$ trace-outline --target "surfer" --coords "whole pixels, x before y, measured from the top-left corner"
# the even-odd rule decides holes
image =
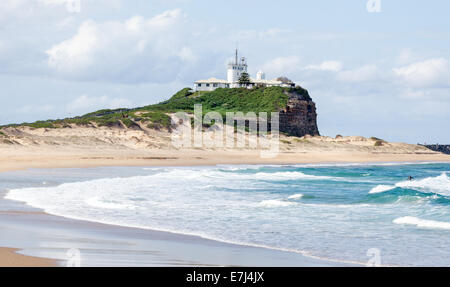
[[[408,180],[410,181],[414,179],[412,176],[408,176]]]

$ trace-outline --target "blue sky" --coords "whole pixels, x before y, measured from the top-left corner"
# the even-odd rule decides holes
[[[262,68],[269,78],[287,76],[308,90],[317,104],[319,128],[322,135],[351,135],[374,136],[393,141],[439,143],[450,143],[450,36],[450,1],[429,1],[381,0],[381,12],[369,13],[366,7],[367,0],[265,1],[127,0],[80,0],[80,6],[76,5],[78,0],[1,0],[0,9],[0,124],[13,123],[79,115],[102,108],[133,107],[154,103],[166,99],[179,89],[190,85],[195,80],[212,76],[226,78],[225,64],[238,46],[242,55],[247,57],[251,74]]]

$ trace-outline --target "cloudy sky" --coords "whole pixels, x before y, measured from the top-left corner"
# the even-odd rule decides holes
[[[248,59],[250,73],[254,74],[260,69],[264,70],[269,78],[287,76],[308,90],[318,106],[319,131],[324,135],[353,135],[374,136],[393,141],[440,143],[450,143],[450,1],[381,0],[381,12],[369,13],[366,0],[267,1],[247,0],[208,1],[196,0],[0,0],[0,124],[4,124],[80,115],[97,109],[140,106],[164,100],[183,87],[191,86],[194,80],[212,77],[226,78],[225,64],[233,55],[233,51],[237,46]]]

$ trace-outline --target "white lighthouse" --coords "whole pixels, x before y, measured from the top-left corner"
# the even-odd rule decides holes
[[[266,78],[265,73],[263,71],[259,70],[256,75],[256,80],[265,80]]]
[[[242,57],[239,61],[238,58],[238,50],[236,50],[235,53],[235,58],[234,62],[230,62],[228,65],[227,72],[227,81],[230,85],[231,88],[236,87],[238,86],[238,82],[240,77],[243,72],[247,72],[247,65],[245,57]]]
[[[279,78],[271,80],[267,80],[264,72],[260,70],[256,75],[256,79],[250,78],[250,83],[243,85],[239,85],[239,78],[241,77],[242,73],[247,72],[247,65],[246,58],[242,56],[239,60],[238,53],[236,49],[235,54],[235,59],[227,65],[227,80],[214,78],[210,78],[205,80],[199,80],[194,82],[194,91],[213,91],[218,88],[240,88],[244,87],[248,89],[256,87],[270,87],[274,86],[287,87],[295,87],[295,83],[291,81],[282,80],[282,78]]]

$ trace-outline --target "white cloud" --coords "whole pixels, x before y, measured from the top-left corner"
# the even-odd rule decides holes
[[[44,9],[53,8],[67,7],[67,5],[71,4],[73,0],[2,0],[0,3],[0,20],[8,18],[28,18],[44,10]]]
[[[94,21],[87,21],[83,22],[74,36],[58,44],[54,45],[46,51],[48,58],[48,65],[57,75],[78,80],[101,80],[119,82],[163,82],[172,81],[186,68],[186,64],[194,63],[197,57],[194,51],[185,44],[190,36],[186,27],[186,15],[179,9],[164,12],[151,18],[136,16],[124,21],[115,21],[99,23]]]
[[[396,60],[398,64],[403,65],[410,63],[418,56],[416,55],[415,54],[411,49],[407,48],[403,49],[402,49]]]
[[[57,5],[68,5],[66,4],[71,3],[75,0],[38,0],[38,2],[46,6]]]
[[[422,87],[431,86],[447,85],[450,84],[450,79],[449,74],[450,68],[449,61],[443,58],[434,58],[436,59],[425,60],[427,61],[418,62],[402,67],[393,69],[394,73],[404,82],[409,85]]]
[[[338,61],[325,61],[318,65],[309,65],[304,69],[309,70],[328,71],[337,72],[342,70],[342,63]]]
[[[196,55],[194,55],[193,51],[188,47],[182,47],[178,54],[179,58],[185,62],[195,62],[197,59]]]
[[[94,97],[90,97],[85,94],[78,97],[69,103],[68,103],[66,108],[68,112],[80,112],[87,111],[85,112],[92,111],[98,109],[109,109],[124,108],[129,107],[133,104],[128,99],[118,98],[110,98],[106,96]]]
[[[48,62],[50,67],[63,71],[70,71],[82,68],[85,68],[92,64],[93,58],[95,51],[101,48],[101,34],[95,23],[91,21],[88,21],[83,23],[74,37],[59,44],[54,46],[46,52],[49,57]]]
[[[241,30],[233,32],[233,34],[236,38],[240,39],[244,39],[246,42],[250,38],[256,38],[263,39],[272,38],[286,34],[290,33],[291,31],[286,29],[274,28],[268,28],[270,29],[262,30]]]
[[[35,113],[39,114],[43,113],[47,113],[53,110],[54,108],[53,106],[48,104],[43,104],[45,105],[27,105],[22,107],[17,110],[17,112],[25,114]]]
[[[449,98],[450,89],[446,88],[418,88],[410,89],[412,88],[407,88],[399,94],[400,98],[423,101],[425,100],[431,102],[433,101],[442,104],[446,102],[450,102],[450,96]]]
[[[278,76],[284,76],[300,68],[300,58],[297,56],[290,56],[286,57],[278,57],[271,60],[267,62],[262,66],[262,70],[266,72],[266,73],[275,74]]]
[[[3,0],[1,1],[0,2],[0,21],[5,21],[10,18],[13,17],[26,17],[32,14],[34,6],[32,1],[30,0]]]
[[[346,82],[353,82],[351,83],[360,82],[365,82],[374,80],[378,78],[379,77],[379,73],[378,69],[376,65],[366,65],[353,70],[346,70],[342,71],[337,74],[337,78],[339,81]]]

